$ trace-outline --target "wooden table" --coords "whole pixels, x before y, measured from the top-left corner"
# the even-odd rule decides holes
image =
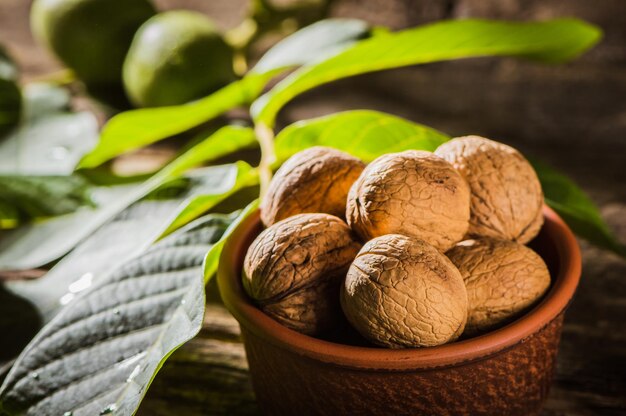
[[[340,82],[305,95],[288,107],[282,116],[282,123],[348,108],[372,108],[397,114],[453,134],[477,133],[507,142],[560,168],[578,182],[600,206],[603,214],[622,241],[626,242],[626,48],[626,4],[620,0],[593,2],[582,0],[532,1],[467,0],[412,2],[408,0],[336,0],[333,14],[359,17],[398,28],[440,18],[472,16],[507,18],[544,18],[563,15],[574,15],[599,23],[606,31],[605,42],[575,64],[552,67],[492,59],[447,63],[370,75]],[[583,254],[583,279],[566,318],[555,380],[543,415],[626,415],[626,260],[581,242]],[[218,301],[212,283],[207,289],[210,299],[201,333],[171,356],[155,380],[140,410],[140,415],[245,415],[258,413],[248,375],[246,361],[237,324]],[[0,38],[18,58],[28,80],[58,66],[33,43],[27,29],[28,0],[3,0],[0,4]],[[159,7],[192,7],[210,12],[224,28],[234,25],[243,13],[244,1],[158,0]]]

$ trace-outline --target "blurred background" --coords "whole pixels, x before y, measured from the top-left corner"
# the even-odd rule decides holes
[[[626,244],[626,3],[622,0],[548,0],[333,0],[330,6],[330,16],[361,18],[371,23],[400,29],[446,18],[478,17],[522,20],[574,16],[599,25],[605,32],[604,40],[590,52],[572,63],[555,66],[539,65],[508,59],[476,59],[434,64],[351,78],[307,93],[287,106],[281,114],[281,124],[346,109],[369,108],[396,114],[454,135],[478,134],[511,144],[529,156],[540,158],[560,169],[578,183],[600,207],[604,217],[622,242]],[[545,415],[609,415],[626,414],[626,292],[626,261],[615,255],[581,242],[584,254],[582,283],[566,322],[555,383]],[[255,412],[241,347],[231,342],[237,338],[237,327],[222,310],[209,309],[215,313],[199,338],[184,347],[157,378],[142,408],[143,414],[226,414]],[[0,38],[20,66],[24,83],[62,68],[51,55],[34,42],[29,29],[29,0],[0,0]],[[154,0],[160,10],[184,8],[206,12],[224,30],[235,27],[246,16],[247,0]],[[194,351],[197,364],[185,361],[185,354]]]

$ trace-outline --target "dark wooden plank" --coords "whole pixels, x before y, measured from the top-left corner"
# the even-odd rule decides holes
[[[177,414],[193,416],[198,415],[250,415],[258,413],[248,374],[244,350],[239,338],[239,328],[237,323],[222,305],[214,303],[208,305],[203,329],[196,338],[182,347],[171,356],[155,380],[142,404],[139,415],[168,415]]]

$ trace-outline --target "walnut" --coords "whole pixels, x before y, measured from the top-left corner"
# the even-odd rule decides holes
[[[468,301],[465,286],[459,272],[449,259],[432,246],[421,240],[396,234],[390,234],[373,239],[363,246],[350,268],[341,291],[341,306],[349,322],[365,337],[377,344],[393,348],[420,347],[439,345],[456,339],[463,331],[467,316]]]
[[[450,163],[432,153],[421,151],[406,151],[381,156],[367,166],[350,190],[347,203],[346,216],[349,225],[365,240],[378,236],[397,233],[422,239],[444,252],[463,238],[469,227],[470,201],[468,185]]]
[[[311,335],[319,334],[332,328],[342,316],[339,307],[339,287],[345,276],[347,269],[359,250],[360,244],[354,239],[348,226],[339,218],[326,214],[299,214],[278,222],[265,230],[254,240],[247,253],[244,262],[243,286],[248,294],[264,312],[282,324],[297,331]]]
[[[345,214],[346,198],[350,187],[358,177],[365,165],[362,161],[343,152],[331,148],[317,146],[297,153],[287,160],[276,173],[263,200],[261,207],[261,217],[264,224],[269,225],[296,214],[314,212],[328,213],[342,218]]]
[[[507,322],[524,312],[545,294],[550,284],[550,274],[542,258],[532,250],[518,243],[487,238],[463,241],[446,254],[459,269],[466,285],[469,303],[469,312],[465,335],[471,335],[490,330]]]
[[[525,158],[516,150],[506,145],[477,136],[468,136],[454,139],[440,146],[435,153],[449,161],[466,178],[471,190],[471,213],[469,235],[475,237],[492,237],[526,243],[535,237],[543,224],[543,217],[541,212],[543,201],[543,195],[540,183],[534,170]]]

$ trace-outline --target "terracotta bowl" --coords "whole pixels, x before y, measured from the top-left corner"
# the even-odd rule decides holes
[[[218,283],[224,303],[240,324],[254,389],[260,406],[265,414],[276,415],[537,415],[547,395],[552,380],[564,313],[575,292],[580,276],[580,253],[574,236],[558,215],[548,208],[544,208],[545,224],[541,232],[531,245],[546,261],[552,276],[552,285],[547,295],[528,313],[506,326],[481,336],[431,348],[395,350],[339,344],[306,336],[284,327],[257,309],[246,295],[241,284],[242,264],[247,248],[262,229],[258,213],[241,224],[224,248],[218,273]]]

